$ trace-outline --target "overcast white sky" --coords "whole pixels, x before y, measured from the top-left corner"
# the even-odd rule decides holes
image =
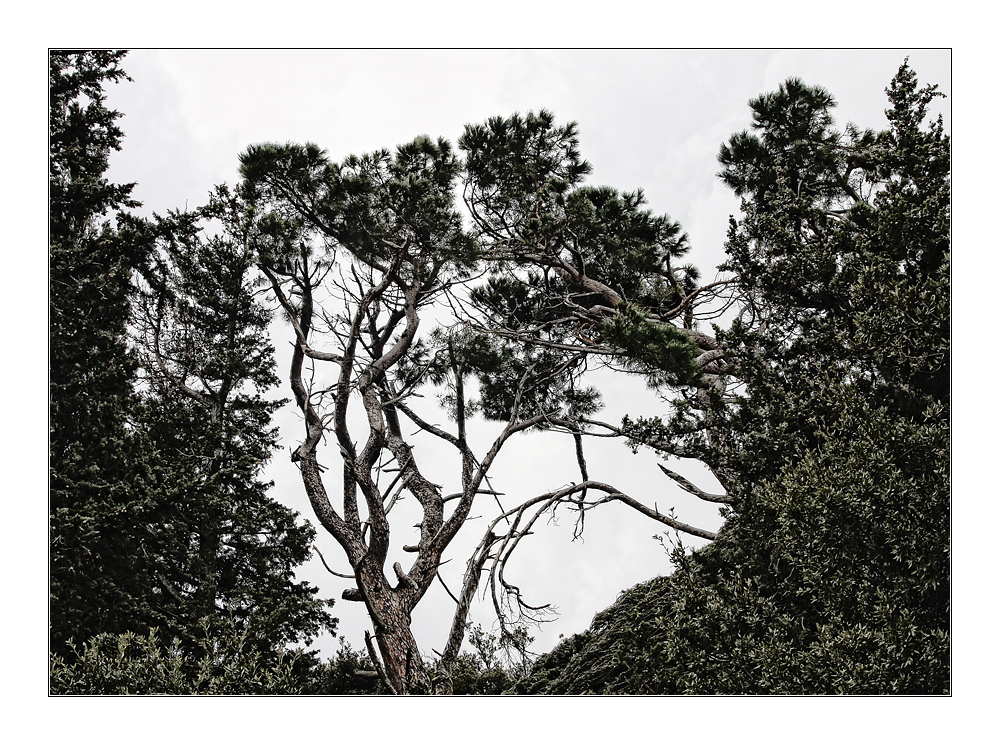
[[[937,83],[949,97],[940,107],[950,126],[951,62],[949,50],[872,51],[248,51],[134,50],[123,63],[134,81],[109,90],[109,106],[123,112],[124,149],[112,158],[109,177],[116,182],[134,182],[145,213],[201,205],[214,184],[237,181],[237,155],[250,144],[265,141],[313,141],[337,158],[403,143],[420,134],[457,139],[465,123],[547,107],[562,121],[578,121],[582,155],[594,165],[590,181],[624,190],[644,189],[651,209],[679,220],[692,239],[691,259],[709,280],[721,260],[728,216],[738,211],[738,202],[716,178],[718,147],[733,133],[749,126],[748,101],[794,75],[829,89],[838,100],[837,121],[878,128],[884,126],[885,88],[906,55],[922,82]],[[584,540],[571,543],[571,519],[538,531],[508,574],[533,601],[553,603],[561,611],[557,620],[533,631],[536,651],[550,650],[560,635],[580,632],[622,589],[671,569],[660,545],[651,538],[658,526],[616,505],[591,514]],[[589,473],[662,510],[674,506],[680,519],[714,530],[721,524],[716,509],[673,487],[659,472],[651,455],[633,456],[623,445],[590,447]],[[494,469],[497,486],[510,500],[559,487],[576,478],[572,442],[553,436],[520,436]],[[302,576],[319,585],[323,596],[336,598],[342,633],[357,647],[368,624],[362,605],[338,600],[348,582],[328,575],[316,560],[305,567]],[[445,644],[453,603],[437,585],[413,615],[418,642],[426,652]],[[622,414],[649,415],[664,409],[641,385],[605,377],[606,419],[616,422]],[[277,481],[273,496],[312,519],[296,471],[281,453],[268,473]],[[486,521],[471,524],[442,575],[457,592],[468,551],[480,538]],[[336,570],[348,570],[333,539],[321,533],[317,544]],[[293,412],[285,412],[278,420],[289,444],[301,431]],[[675,464],[677,468],[711,488],[697,464]],[[475,607],[472,619],[489,628],[494,618],[487,607]],[[329,638],[320,645],[326,654],[336,647]],[[407,533],[393,543],[411,542]],[[413,523],[404,512],[401,525]],[[456,475],[441,471],[443,481]]]

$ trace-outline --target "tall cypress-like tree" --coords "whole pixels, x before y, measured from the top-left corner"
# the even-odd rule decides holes
[[[270,499],[260,475],[277,442],[270,418],[281,402],[268,401],[267,390],[275,384],[273,350],[265,335],[269,314],[254,297],[252,265],[240,243],[202,238],[200,219],[228,216],[224,192],[204,211],[148,222],[119,211],[139,205],[129,197],[133,185],[113,185],[104,178],[110,153],[120,148],[123,135],[115,123],[121,115],[104,107],[104,85],[128,79],[120,65],[124,52],[53,52],[50,59],[50,612],[52,652],[66,655],[68,639],[81,643],[101,633],[146,632],[157,626],[165,644],[178,637],[190,652],[204,643],[205,627],[243,634],[266,656],[289,644],[306,642],[335,623],[310,585],[294,581],[294,568],[308,557],[314,531],[292,511]]]
[[[297,513],[270,499],[260,474],[277,446],[277,430],[271,426],[271,416],[284,402],[265,397],[276,384],[274,350],[267,333],[271,314],[260,302],[254,286],[256,271],[234,201],[224,187],[217,190],[210,205],[196,213],[174,214],[158,222],[158,249],[146,279],[137,317],[142,394],[135,421],[149,442],[160,505],[149,531],[157,605],[152,609],[155,623],[169,633],[190,641],[200,619],[223,620],[251,632],[251,638],[267,653],[288,644],[306,642],[324,628],[334,630],[336,621],[322,608],[329,603],[313,598],[318,589],[294,580],[294,568],[308,558],[315,531],[297,520]],[[202,218],[221,218],[228,225],[225,237],[205,237]]]
[[[133,272],[145,262],[149,245],[117,229],[111,218],[117,210],[137,205],[129,196],[133,185],[114,185],[104,177],[110,153],[121,148],[122,133],[115,122],[121,115],[104,107],[103,85],[128,79],[119,64],[124,52],[54,52],[50,56],[50,306],[50,439],[51,637],[56,649],[68,638],[84,639],[102,631],[123,631],[134,626],[131,610],[148,591],[148,578],[138,567],[137,527],[147,510],[137,462],[141,459],[127,425],[135,363],[126,340]]]

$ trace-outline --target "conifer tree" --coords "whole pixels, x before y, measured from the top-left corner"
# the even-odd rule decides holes
[[[459,145],[468,152],[464,167],[449,142],[422,136],[397,148],[332,162],[316,144],[262,144],[243,153],[239,191],[261,271],[289,323],[294,349],[288,377],[306,428],[292,455],[318,520],[340,545],[350,568],[336,573],[353,582],[342,598],[365,604],[373,626],[366,646],[387,690],[397,693],[449,692],[473,597],[487,577],[504,644],[517,642],[519,625],[545,617],[547,605],[530,603],[505,571],[511,554],[542,517],[563,506],[576,512],[579,531],[587,511],[617,501],[661,523],[711,538],[715,534],[684,524],[588,474],[583,439],[600,404],[600,394],[581,380],[590,356],[603,352],[628,361],[621,347],[652,345],[675,365],[657,369],[665,379],[699,385],[698,339],[710,341],[689,327],[671,325],[696,298],[692,272],[669,264],[686,250],[676,224],[640,209],[642,197],[578,186],[589,167],[578,158],[574,125],[557,128],[550,113],[544,112],[470,127]],[[574,483],[505,504],[489,472],[505,444],[517,433],[542,429],[563,434],[575,441]],[[455,536],[470,523],[474,504],[498,507],[478,546],[466,559],[451,628],[433,667],[426,665],[410,625],[411,613],[440,574]],[[424,470],[426,449],[415,447],[414,429],[428,441],[453,451],[457,466],[446,485],[432,482]],[[477,414],[497,424],[493,441],[478,453],[468,435],[468,423]],[[420,512],[416,524],[390,521],[388,514],[409,494]],[[608,283],[647,304],[622,323],[612,323],[623,296]],[[467,231],[454,194],[465,167],[466,201],[477,227]],[[420,392],[434,390],[452,424],[435,424]],[[651,363],[636,353],[636,364],[649,371]],[[600,337],[589,342],[575,342],[575,334]]]
[[[888,128],[879,132],[834,128],[832,95],[791,78],[776,91],[752,100],[753,130],[735,135],[721,148],[722,179],[744,198],[741,220],[731,222],[726,269],[735,274],[739,316],[717,339],[725,351],[730,379],[707,409],[681,400],[673,417],[626,425],[638,444],[684,438],[687,447],[727,476],[728,521],[713,544],[691,555],[674,551],[675,573],[635,587],[596,619],[592,631],[569,640],[544,660],[521,686],[524,692],[945,694],[950,689],[949,522],[949,280],[950,228],[949,139],[940,120],[925,122],[935,86],[921,87],[905,62],[889,86]]]
[[[141,397],[134,417],[150,448],[159,506],[148,532],[158,605],[150,610],[160,632],[193,643],[203,619],[248,633],[263,653],[272,655],[288,644],[308,642],[323,629],[334,631],[336,621],[322,608],[329,603],[315,599],[316,588],[294,580],[294,568],[309,558],[315,531],[289,509],[271,499],[260,475],[279,443],[270,417],[286,402],[267,398],[277,383],[268,326],[272,314],[261,304],[255,285],[257,274],[229,191],[220,186],[207,206],[195,213],[173,214],[157,222],[157,252],[146,275],[135,321],[141,365]],[[206,236],[202,223],[209,218],[221,219],[230,227],[224,236]]]
[[[232,218],[224,189],[202,211],[145,222],[122,211],[139,205],[129,197],[133,185],[113,185],[104,178],[110,153],[120,148],[123,135],[115,123],[121,114],[106,109],[103,85],[128,79],[120,65],[124,52],[55,52],[50,56],[50,614],[52,653],[67,655],[69,639],[81,645],[98,634],[146,633],[156,627],[165,645],[177,638],[192,655],[205,643],[205,630],[237,635],[272,662],[286,645],[307,643],[323,629],[334,630],[335,622],[308,584],[294,580],[294,570],[309,554],[314,531],[293,512],[270,499],[260,473],[277,445],[270,418],[281,402],[267,398],[276,381],[272,347],[267,337],[269,314],[254,293],[255,272],[244,243],[203,238],[201,220]]]
[[[141,569],[140,526],[150,510],[143,484],[142,455],[127,424],[136,362],[126,343],[133,272],[145,263],[149,244],[114,224],[116,211],[137,205],[129,196],[133,185],[114,185],[104,178],[111,152],[119,149],[123,134],[115,122],[121,115],[104,107],[103,85],[128,79],[120,65],[124,52],[55,52],[50,53],[50,170],[49,174],[50,368],[50,621],[53,646],[58,648],[70,637],[81,640],[103,631],[120,632],[133,627],[135,607],[149,594],[148,576]]]

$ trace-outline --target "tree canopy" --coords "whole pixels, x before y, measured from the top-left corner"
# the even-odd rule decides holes
[[[736,276],[739,316],[718,338],[739,388],[702,411],[679,408],[671,421],[644,421],[636,437],[685,438],[721,471],[734,508],[717,541],[695,554],[674,551],[675,573],[629,590],[582,635],[566,640],[519,685],[522,692],[735,693],[947,693],[950,688],[950,474],[949,431],[950,288],[949,141],[939,120],[925,123],[935,87],[918,88],[915,73],[904,63],[888,88],[887,130],[834,129],[831,94],[795,80],[751,102],[753,129],[735,136],[720,150],[721,178],[744,197],[741,220],[731,222],[726,268]]]
[[[721,278],[706,284],[686,259],[690,243],[677,221],[646,209],[644,194],[588,185],[576,127],[543,110],[469,124],[456,144],[422,135],[394,149],[332,160],[318,144],[260,143],[240,154],[240,183],[218,187],[204,208],[145,221],[119,215],[118,227],[94,222],[108,210],[129,207],[128,188],[103,184],[106,154],[122,137],[101,105],[100,82],[123,78],[118,56],[53,56],[53,91],[65,86],[71,64],[97,75],[65,100],[90,95],[94,160],[78,168],[53,134],[53,181],[102,198],[53,196],[53,280],[93,294],[61,298],[51,332],[65,384],[53,374],[53,443],[76,442],[53,450],[53,641],[64,642],[78,618],[91,614],[85,635],[161,630],[189,645],[184,681],[160,665],[177,691],[215,685],[196,670],[206,621],[265,656],[240,657],[252,686],[289,685],[282,650],[334,625],[312,588],[293,580],[315,534],[269,496],[260,469],[279,445],[270,418],[276,410],[272,310],[293,350],[285,378],[303,430],[290,452],[317,520],[343,552],[326,567],[351,583],[342,600],[364,604],[371,622],[364,668],[351,650],[299,688],[312,691],[357,669],[388,693],[493,693],[505,686],[532,693],[941,693],[949,686],[950,150],[941,120],[925,122],[935,87],[921,88],[906,62],[890,84],[886,130],[837,129],[832,94],[794,78],[750,102],[752,125],[720,148],[721,180],[743,199],[739,220],[732,217]],[[674,573],[629,590],[585,631],[528,668],[526,629],[550,611],[508,573],[508,560],[542,520],[561,512],[573,515],[577,537],[594,509],[622,504],[669,530],[713,541],[701,551],[673,550]],[[628,494],[588,467],[587,448],[596,437],[658,453],[668,482],[720,508],[726,523],[718,533],[661,512],[653,494]],[[511,497],[494,465],[513,436],[542,430],[566,437],[577,456],[561,487]],[[638,378],[661,395],[663,409],[604,422],[595,368]],[[440,652],[415,639],[411,615],[437,581],[455,603],[450,631]],[[62,329],[76,302],[109,358],[100,372],[69,363],[89,342]],[[472,631],[478,657],[462,654],[473,598],[481,591],[492,600],[500,637]],[[116,304],[103,305],[87,258],[100,245],[116,268]],[[677,457],[702,461],[723,488],[712,494],[667,467]],[[100,418],[74,418],[59,408],[80,405],[69,384],[94,387]],[[69,573],[93,571],[95,553],[113,571],[93,573],[86,595],[68,599]],[[100,668],[110,637],[84,648],[81,664]],[[106,683],[57,665],[66,687]],[[465,564],[454,592],[439,569],[457,557]],[[455,555],[456,536],[473,531],[479,540],[471,554]],[[521,655],[519,664],[498,665],[497,649]],[[120,636],[123,650],[154,643]],[[84,216],[65,218],[61,198]]]

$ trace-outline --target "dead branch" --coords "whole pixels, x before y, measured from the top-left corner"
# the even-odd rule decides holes
[[[731,504],[732,500],[726,495],[716,495],[705,492],[697,487],[688,480],[671,470],[661,464],[657,464],[662,472],[681,486],[681,488],[690,493],[705,501],[716,503]]]
[[[335,571],[330,568],[325,559],[325,558],[318,548],[314,546],[313,549],[319,557],[323,565],[329,573],[333,575],[341,578],[350,579],[355,579],[355,575],[349,575],[340,573]]]

